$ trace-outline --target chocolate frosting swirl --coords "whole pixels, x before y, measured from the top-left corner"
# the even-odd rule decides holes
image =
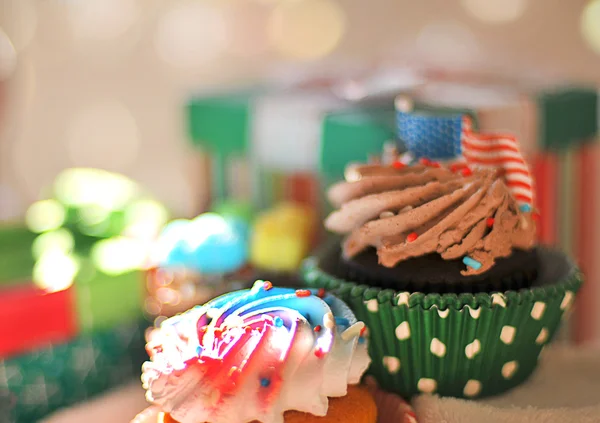
[[[324,224],[329,231],[347,235],[343,245],[343,254],[349,258],[355,256],[370,246],[376,247],[380,265],[393,268],[399,261],[436,252],[448,260],[468,257],[480,265],[466,267],[461,273],[466,276],[482,273],[492,267],[496,258],[505,257],[511,254],[513,248],[530,249],[535,245],[536,233],[535,222],[530,211],[522,211],[502,179],[498,179],[496,171],[483,169],[462,173],[437,164],[429,165],[419,164],[410,166],[370,164],[349,166],[346,170],[346,180],[332,186],[328,192],[329,201],[339,209],[330,214]]]

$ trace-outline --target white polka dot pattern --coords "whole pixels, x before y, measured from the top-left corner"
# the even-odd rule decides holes
[[[574,297],[573,292],[569,291],[566,291],[560,306],[561,311],[566,309],[569,308],[572,302]]]
[[[390,356],[386,356],[384,357],[383,358],[383,363],[385,367],[386,367],[390,374],[395,374],[396,372],[397,374],[400,369],[401,365],[400,360],[396,357]]]
[[[397,304],[400,305],[408,305],[409,303],[409,298],[410,296],[408,292],[401,292],[403,293],[399,293],[397,297]]]
[[[432,354],[437,356],[441,358],[445,356],[446,354],[446,345],[438,339],[434,338],[431,342],[430,346],[430,350]]]
[[[516,332],[516,328],[515,327],[506,325],[502,329],[500,336],[500,338],[505,344],[509,345],[513,343],[515,336]]]
[[[464,388],[463,392],[466,397],[474,397],[478,395],[481,391],[481,386],[482,388],[481,382],[477,380],[471,379],[466,384]]]
[[[549,334],[547,328],[542,328],[540,332],[537,337],[535,342],[540,345],[546,342]]]
[[[506,301],[504,295],[499,293],[496,293],[492,294],[492,304],[496,304],[500,306],[501,307],[506,308]]]
[[[418,382],[417,387],[421,392],[426,393],[434,393],[437,388],[437,383],[434,379],[428,378],[421,378]]]
[[[467,358],[471,359],[480,352],[481,348],[481,344],[479,340],[475,339],[472,343],[468,344],[465,348],[465,354]]]
[[[518,362],[516,361],[511,361],[504,364],[501,371],[502,375],[505,379],[509,379],[513,377],[518,368]]]
[[[544,312],[546,308],[546,304],[543,302],[537,301],[534,305],[531,312],[531,316],[536,320],[540,320],[543,316]]]
[[[398,325],[395,331],[396,337],[400,340],[405,340],[409,338],[411,334],[410,329],[409,323],[406,321]]]
[[[377,299],[371,299],[366,302],[367,308],[370,312],[375,313],[378,311],[378,304]]]

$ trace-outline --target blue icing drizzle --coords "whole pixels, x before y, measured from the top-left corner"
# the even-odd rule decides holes
[[[211,323],[218,327],[230,316],[235,313],[240,316],[246,316],[254,314],[266,313],[281,318],[285,327],[290,327],[290,316],[283,311],[287,309],[296,311],[307,320],[312,327],[322,324],[324,317],[328,312],[332,313],[338,325],[337,329],[343,331],[358,321],[347,305],[337,298],[327,293],[322,299],[316,295],[319,290],[310,290],[311,296],[298,296],[295,289],[274,287],[270,289],[264,289],[264,281],[257,281],[252,289],[243,290],[227,293],[208,302],[201,308],[197,326],[201,327]],[[198,315],[199,308],[195,308],[175,318],[171,318],[163,324],[176,324],[179,319],[184,319],[189,312]],[[207,314],[209,310],[216,310],[213,316],[218,318],[214,322]]]

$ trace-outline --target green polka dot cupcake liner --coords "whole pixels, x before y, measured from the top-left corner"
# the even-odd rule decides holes
[[[541,351],[552,339],[572,304],[582,281],[582,275],[573,262],[560,252],[540,247],[540,267],[538,277],[532,287],[516,291],[486,293],[432,294],[401,292],[364,285],[341,279],[321,267],[318,256],[307,259],[301,269],[301,276],[305,284],[312,288],[324,288],[344,300],[368,327],[369,351],[372,361],[369,371],[383,389],[408,398],[423,393],[430,393],[463,398],[480,398],[500,394],[524,382],[535,370]]]

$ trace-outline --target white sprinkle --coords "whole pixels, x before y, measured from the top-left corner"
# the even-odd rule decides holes
[[[332,329],[335,327],[335,320],[333,315],[332,312],[329,312],[325,314],[323,318],[323,326],[326,328],[331,330]]]

